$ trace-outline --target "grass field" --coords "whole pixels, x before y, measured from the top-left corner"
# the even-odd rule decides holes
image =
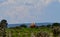
[[[14,28],[16,29],[10,28],[12,29],[7,29],[7,37],[8,37],[8,35],[12,37],[31,37],[35,36],[38,32],[42,31],[43,32],[47,32],[50,36],[52,34],[52,30],[49,28],[44,27],[40,28],[20,28],[18,29]]]

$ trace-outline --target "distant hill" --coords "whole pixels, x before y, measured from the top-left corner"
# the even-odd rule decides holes
[[[53,23],[35,23],[36,26],[46,25],[51,24]],[[8,24],[8,27],[14,27],[22,25],[23,24]],[[29,27],[31,23],[22,23],[28,26]]]

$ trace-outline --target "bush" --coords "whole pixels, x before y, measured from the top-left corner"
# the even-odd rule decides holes
[[[49,24],[46,26],[49,28],[52,26]]]
[[[55,37],[59,35],[60,33],[60,23],[53,23],[52,26],[53,36]]]
[[[53,23],[52,26],[60,26],[60,23]]]
[[[20,27],[22,27],[26,28],[28,27],[24,24],[20,25]]]
[[[46,32],[42,31],[36,34],[38,35],[35,37],[49,37],[49,34]]]
[[[58,36],[60,33],[60,27],[54,27],[52,31],[53,31],[53,33],[54,37]]]

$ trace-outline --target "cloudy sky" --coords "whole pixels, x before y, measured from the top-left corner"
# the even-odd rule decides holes
[[[38,22],[36,23],[41,22],[60,22],[60,0],[0,0],[0,20],[5,19],[9,22],[8,23],[12,24],[13,23],[25,23]]]

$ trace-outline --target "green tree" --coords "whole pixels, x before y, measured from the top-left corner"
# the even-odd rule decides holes
[[[2,31],[3,37],[6,37],[6,32],[7,24],[7,20],[3,19],[4,20],[1,20],[0,26],[3,30]]]
[[[26,28],[28,27],[24,24],[21,24],[20,27],[22,27]]]
[[[53,23],[52,26],[60,26],[60,23]]]
[[[8,22],[7,24],[7,20],[3,19],[2,21],[1,19],[1,25],[6,28],[7,28]]]
[[[51,28],[51,24],[48,24],[47,27],[50,28]]]

